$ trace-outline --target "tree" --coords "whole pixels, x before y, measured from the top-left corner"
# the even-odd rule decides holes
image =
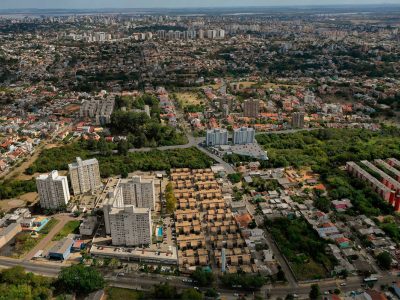
[[[173,187],[171,182],[169,182],[166,187],[165,193],[166,205],[167,212],[170,214],[174,212],[175,210],[177,201],[176,198],[174,194]]]
[[[309,296],[311,300],[317,300],[322,298],[321,296],[321,292],[318,284],[313,284],[311,285],[311,289],[309,295]]]
[[[198,292],[197,290],[193,288],[188,288],[190,289],[186,289],[182,292],[181,297],[182,300],[201,300],[204,298],[202,293]]]
[[[162,283],[160,284],[154,285],[154,288],[153,295],[155,299],[176,299],[177,294],[176,289],[176,288],[169,285],[169,283]]]
[[[92,267],[86,266],[82,264],[74,265],[69,267],[63,268],[59,274],[58,279],[58,285],[63,288],[67,291],[71,291],[75,292],[79,294],[88,294],[92,292],[103,288],[105,284],[103,277],[99,271]]]
[[[392,259],[390,255],[387,251],[385,251],[378,254],[376,258],[378,263],[380,267],[386,270],[390,269],[391,267]]]
[[[125,140],[120,140],[118,143],[117,150],[118,148],[118,152],[121,156],[122,155],[126,156],[128,154],[129,146],[128,142]]]
[[[294,298],[293,294],[288,294],[285,298],[285,300],[294,300]]]
[[[213,288],[209,289],[207,289],[206,293],[205,291],[205,296],[208,297],[214,298],[218,296],[218,295],[217,291]]]
[[[209,286],[213,283],[215,278],[212,272],[201,268],[197,268],[192,274],[191,277],[196,281],[197,281],[199,285],[204,286]]]
[[[314,201],[314,203],[313,203],[315,207],[324,212],[327,213],[329,212],[331,203],[329,199],[325,197],[317,197]]]
[[[240,182],[242,178],[242,174],[240,173],[232,173],[234,174],[230,174],[229,173],[228,178],[232,183],[238,183]]]

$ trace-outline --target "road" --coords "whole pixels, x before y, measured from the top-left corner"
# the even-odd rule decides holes
[[[175,277],[171,276],[169,281],[165,276],[155,274],[135,273],[131,273],[125,276],[116,276],[111,274],[104,276],[110,285],[134,289],[142,289],[146,290],[151,289],[153,285],[162,282],[168,282],[180,289],[193,287],[193,284],[182,282],[183,277]],[[2,257],[0,257],[0,268],[7,268],[19,265],[23,266],[26,270],[38,274],[56,278],[63,265],[59,263],[40,263]],[[307,284],[300,283],[294,287],[287,285],[267,285],[262,288],[261,292],[267,300],[267,295],[275,297],[284,297],[288,294],[297,294],[300,296],[307,296],[309,292],[311,283]],[[333,279],[323,280],[318,282],[322,292],[339,288],[344,292],[348,292],[360,289],[363,282],[360,277],[349,277],[346,281]],[[387,274],[379,279],[375,286],[378,287],[384,284],[390,284],[394,281],[398,281],[398,276]],[[242,293],[239,291],[224,289],[217,290],[228,299],[236,299],[234,293]],[[346,286],[341,287],[339,283],[346,282]]]

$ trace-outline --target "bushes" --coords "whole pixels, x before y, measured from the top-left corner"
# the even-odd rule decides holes
[[[225,274],[220,277],[222,284],[227,287],[240,287],[244,289],[251,290],[258,289],[262,287],[266,282],[266,280],[263,276],[259,275],[255,275],[241,274],[238,273],[234,274]]]
[[[298,277],[302,279],[315,279],[315,277],[322,277],[327,275],[335,261],[334,257],[327,254],[325,251],[326,242],[320,238],[317,234],[305,220],[301,218],[290,220],[287,218],[279,218],[273,221],[266,221],[266,226],[270,231],[274,239],[279,246],[280,250],[291,263]],[[313,268],[313,274],[307,274],[303,272]],[[310,276],[313,278],[306,278]]]
[[[287,165],[291,165],[296,167],[307,166],[317,167],[322,166],[330,166],[334,167],[350,161],[368,160],[393,156],[400,157],[400,129],[385,128],[379,132],[375,132],[359,129],[324,129],[312,131],[303,131],[295,133],[285,134],[266,134],[257,136],[257,141],[268,150],[269,161],[262,163],[270,167],[283,167]]]
[[[21,181],[17,180],[13,181],[6,181],[2,183],[0,183],[0,199],[8,199],[20,196],[20,195],[31,192],[36,192],[36,185],[35,180],[31,180]]]
[[[68,170],[68,164],[74,161],[78,155],[83,159],[91,157],[95,157],[99,160],[100,166],[100,172],[103,177],[108,177],[112,175],[119,175],[123,173],[131,172],[139,170],[145,171],[154,170],[164,170],[168,171],[172,168],[188,167],[189,168],[209,168],[214,161],[196,148],[192,148],[168,150],[163,151],[157,150],[153,150],[145,152],[135,152],[124,155],[112,154],[107,156],[101,155],[90,155],[89,149],[90,145],[83,142],[76,142],[76,143],[58,148],[47,149],[43,151],[39,157],[26,172],[32,174],[36,172],[44,173],[53,170]]]
[[[94,268],[80,264],[76,265],[73,265],[69,267],[63,268],[59,274],[58,279],[58,285],[68,292],[73,291],[79,294],[87,294],[92,292],[103,288],[105,284],[102,274]]]
[[[48,278],[41,276],[35,275],[32,273],[26,273],[23,267],[17,266],[12,268],[1,271],[0,276],[0,299],[51,299],[52,293],[51,286],[52,280]]]

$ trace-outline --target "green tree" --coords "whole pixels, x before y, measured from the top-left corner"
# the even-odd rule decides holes
[[[378,254],[376,258],[378,263],[380,267],[386,270],[390,269],[391,267],[392,260],[391,255],[386,251],[384,251],[379,254]]]
[[[322,299],[321,294],[320,288],[318,284],[313,284],[311,285],[311,289],[309,295],[309,296],[311,300],[317,300]]]
[[[326,213],[329,212],[331,203],[329,199],[326,197],[317,197],[314,201],[313,203],[315,207],[322,211]]]
[[[204,298],[202,293],[193,288],[188,288],[190,289],[186,289],[182,292],[181,297],[182,300],[201,300]]]
[[[160,283],[162,284],[154,285],[153,294],[154,298],[157,299],[176,299],[177,295],[177,292],[175,287],[169,285],[169,283]]]
[[[117,149],[119,154],[125,156],[128,154],[129,146],[128,142],[125,140],[120,140],[118,143]]]
[[[177,202],[176,198],[174,194],[173,187],[171,182],[169,182],[166,187],[165,193],[166,205],[167,213],[172,214],[175,210]]]
[[[198,267],[191,275],[192,279],[193,279],[198,282],[199,285],[204,286],[211,286],[215,279],[215,277],[211,271],[205,270],[202,268]]]
[[[58,278],[58,282],[59,286],[64,288],[67,291],[71,291],[75,292],[79,294],[87,294],[92,292],[103,288],[105,284],[103,277],[99,271],[92,267],[86,266],[82,264],[74,265],[69,267],[63,268],[59,274]]]

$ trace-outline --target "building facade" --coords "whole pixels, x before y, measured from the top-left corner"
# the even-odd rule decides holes
[[[144,179],[139,176],[134,176],[127,180],[122,180],[120,185],[122,189],[123,200],[125,205],[133,205],[140,208],[149,208],[154,211],[155,207],[155,194],[154,179]]]
[[[228,133],[226,129],[214,128],[216,129],[208,130],[207,129],[206,141],[206,145],[208,146],[212,146],[227,145],[228,143]]]
[[[236,145],[241,145],[250,144],[254,143],[255,139],[255,130],[252,128],[244,127],[240,127],[242,128],[238,128],[234,129],[233,136],[233,144]]]
[[[292,116],[292,128],[304,128],[304,113],[300,112],[294,112]]]
[[[259,116],[260,110],[260,104],[259,100],[255,99],[248,99],[246,100],[245,100],[243,105],[244,117],[246,117],[255,118]]]
[[[40,202],[41,207],[47,209],[60,209],[68,203],[70,199],[70,195],[69,190],[68,181],[66,176],[59,176],[57,171],[55,170],[48,174],[41,175],[36,178],[36,183],[39,196]]]
[[[75,162],[68,165],[71,183],[74,195],[82,194],[90,191],[92,192],[101,187],[101,184],[99,166],[97,159],[93,159],[83,160],[81,158],[77,157]]]
[[[122,208],[113,208],[110,212],[109,216],[112,241],[112,244],[118,246],[139,246],[151,244],[151,240],[152,236],[151,231],[151,210],[148,208],[137,208],[132,205],[127,205]]]

